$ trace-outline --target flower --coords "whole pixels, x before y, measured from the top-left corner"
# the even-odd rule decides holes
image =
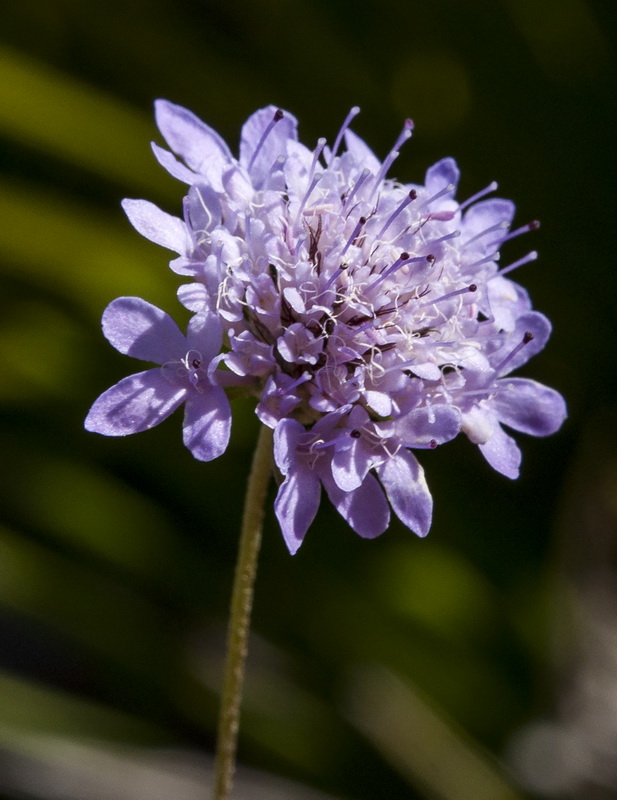
[[[461,204],[454,198],[460,173],[454,159],[446,158],[429,168],[422,184],[403,184],[387,176],[402,146],[412,136],[413,124],[408,119],[383,162],[349,128],[358,108],[351,109],[331,148],[320,138],[312,151],[298,141],[295,117],[271,105],[254,113],[243,126],[238,160],[215,132],[187,110],[165,101],[156,101],[156,122],[172,152],[153,144],[155,157],[173,176],[189,185],[180,219],[143,200],[124,200],[124,210],[139,233],[177,253],[170,268],[191,279],[177,293],[210,343],[201,352],[200,401],[211,400],[200,422],[187,345],[173,346],[176,362],[184,365],[182,399],[167,387],[167,363],[156,379],[159,396],[145,396],[140,377],[137,422],[123,408],[123,381],[98,400],[88,418],[101,433],[138,431],[167,415],[184,398],[209,458],[221,453],[227,441],[220,433],[228,417],[221,384],[235,382],[257,398],[256,412],[262,423],[274,429],[274,458],[283,478],[274,507],[290,552],[296,552],[316,513],[322,487],[338,511],[361,536],[375,537],[389,525],[390,507],[404,524],[422,537],[431,525],[432,499],[414,450],[435,448],[464,432],[494,468],[511,478],[518,476],[521,451],[501,425],[540,437],[558,430],[567,413],[560,394],[536,382],[507,376],[544,346],[551,331],[547,318],[532,309],[527,293],[506,275],[537,257],[535,250],[500,270],[500,248],[509,240],[538,227],[536,221],[510,231],[515,206],[508,200],[487,197],[497,188],[495,183]],[[114,313],[129,340],[130,315]],[[156,325],[163,351],[168,321]],[[107,325],[106,334],[117,348],[123,350]],[[205,445],[210,433],[217,444]]]
[[[160,364],[160,368],[149,369],[125,378],[102,394],[95,402],[87,415],[85,426],[87,430],[111,436],[121,436],[149,429],[160,423],[184,402],[185,408],[183,431],[184,443],[198,460],[209,461],[223,454],[229,441],[231,418],[229,403],[225,391],[212,380],[222,339],[221,327],[215,315],[206,311],[192,317],[186,338],[168,314],[139,298],[123,297],[111,302],[103,314],[103,330],[106,337],[116,349],[135,358]]]

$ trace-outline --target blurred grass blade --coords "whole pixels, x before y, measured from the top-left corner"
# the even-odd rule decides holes
[[[164,732],[153,724],[121,711],[108,708],[100,704],[75,697],[70,694],[0,671],[0,745],[8,744],[15,745],[22,737],[27,740],[34,736],[49,735],[55,737],[68,736],[78,738],[105,738],[111,741],[136,741],[157,743],[166,741]]]
[[[123,102],[31,58],[5,47],[0,47],[0,134],[63,158],[103,176],[122,181],[135,186],[137,190],[170,191],[170,184],[156,164],[149,147],[149,142],[156,134],[154,124],[143,115]]]
[[[380,665],[359,670],[354,677],[350,690],[349,714],[353,723],[373,744],[378,751],[415,787],[441,800],[522,800],[522,796],[509,786],[496,765],[460,731],[442,717],[410,686]]]
[[[34,186],[0,181],[0,260],[5,271],[13,268],[20,279],[30,280],[96,314],[116,295],[145,294],[150,301],[168,304],[175,293],[175,281],[166,266],[166,255],[136,234],[118,209],[117,224],[99,211],[71,201],[59,194],[41,191]]]

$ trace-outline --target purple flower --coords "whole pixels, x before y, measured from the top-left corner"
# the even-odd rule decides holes
[[[501,248],[507,241],[538,227],[535,221],[511,231],[515,208],[511,201],[488,197],[498,188],[493,184],[461,204],[455,198],[459,170],[449,157],[431,167],[420,184],[403,184],[387,176],[414,126],[408,119],[382,162],[349,127],[359,108],[352,109],[330,148],[322,138],[312,150],[299,142],[295,117],[272,106],[256,111],[243,126],[238,159],[216,133],[187,110],[164,101],[156,101],[157,123],[172,152],[153,144],[156,158],[172,175],[188,185],[181,218],[172,216],[143,200],[124,200],[124,209],[138,232],[176,253],[170,268],[191,280],[179,288],[178,298],[194,315],[186,343],[175,345],[179,333],[169,318],[152,324],[160,336],[155,360],[166,366],[123,381],[97,401],[87,421],[98,430],[116,435],[150,426],[187,399],[185,439],[197,457],[213,458],[225,449],[230,418],[222,384],[234,382],[256,397],[256,414],[275,431],[275,461],[283,477],[275,509],[289,549],[295,553],[318,509],[322,489],[353,529],[363,537],[375,537],[388,526],[390,509],[415,533],[425,536],[431,524],[432,499],[414,450],[436,448],[463,431],[495,469],[512,478],[518,475],[521,451],[502,426],[541,437],[557,430],[567,414],[561,395],[533,381],[507,376],[543,347],[551,331],[547,319],[533,310],[526,291],[510,279],[511,271],[537,259],[535,251],[500,269]],[[134,336],[130,312],[114,312],[105,332],[116,347],[131,354],[147,318],[142,304]],[[199,330],[209,345],[194,343]],[[169,361],[178,365],[170,384]],[[108,329],[125,331],[122,338]]]
[[[225,390],[215,383],[213,374],[222,340],[221,327],[215,315],[207,311],[195,315],[190,322],[187,335],[183,335],[173,320],[163,311],[139,298],[126,297],[113,300],[103,314],[103,332],[112,345],[123,354],[162,365],[125,378],[102,394],[94,403],[85,421],[87,430],[111,436],[121,436],[146,430],[159,424],[184,402],[183,440],[196,459],[210,461],[225,452],[229,439],[231,415]]]

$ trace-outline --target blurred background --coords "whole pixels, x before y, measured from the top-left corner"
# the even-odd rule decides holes
[[[356,537],[325,503],[299,554],[289,557],[269,506],[258,580],[240,746],[238,797],[309,799],[617,798],[617,403],[615,399],[615,264],[608,240],[615,217],[617,99],[613,0],[407,0],[294,0],[114,0],[93,4],[69,0],[0,2],[0,796],[73,800],[190,800],[208,796],[227,613],[245,482],[257,427],[250,402],[236,403],[231,448],[215,465],[195,462],[181,443],[179,418],[125,441],[85,433],[82,421],[96,395],[136,368],[100,335],[100,313],[115,296],[137,294],[187,321],[175,295],[178,279],[167,269],[168,253],[134,233],[119,207],[122,197],[145,197],[178,215],[183,187],[156,165],[148,142],[162,142],[152,120],[152,100],[159,96],[187,106],[223,135],[236,153],[241,124],[252,111],[271,102],[299,116],[301,139],[311,147],[322,134],[332,140],[351,105],[362,106],[354,127],[383,158],[409,115],[417,125],[392,174],[404,181],[421,181],[427,166],[450,154],[462,168],[460,199],[498,179],[500,195],[516,200],[520,225],[538,217],[542,229],[507,246],[508,262],[535,248],[541,257],[515,275],[554,324],[553,340],[522,372],[563,392],[571,415],[560,433],[544,441],[518,436],[524,455],[521,479],[513,483],[493,472],[463,438],[421,457],[436,503],[432,532],[421,542],[395,521],[378,541]]]

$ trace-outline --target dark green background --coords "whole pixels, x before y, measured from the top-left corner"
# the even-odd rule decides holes
[[[562,391],[571,414],[561,433],[544,441],[519,436],[524,455],[521,479],[513,483],[491,471],[474,447],[462,439],[421,457],[436,504],[430,537],[421,542],[396,522],[378,541],[361,541],[325,504],[298,555],[289,557],[269,506],[254,611],[254,631],[240,760],[346,798],[482,797],[474,781],[504,780],[496,761],[512,751],[512,737],[537,718],[558,718],[579,668],[576,656],[597,611],[588,598],[614,569],[617,474],[615,379],[615,133],[617,121],[612,0],[485,0],[424,2],[123,0],[92,4],[71,0],[27,1],[0,5],[0,746],[19,754],[39,737],[212,751],[225,624],[246,475],[257,427],[250,403],[237,402],[230,450],[214,464],[197,463],[181,443],[179,418],[125,441],[85,434],[81,423],[94,397],[139,365],[113,351],[100,334],[99,319],[105,304],[118,295],[137,294],[162,306],[182,324],[188,317],[175,298],[178,279],[167,269],[168,253],[133,232],[118,206],[121,197],[145,197],[178,214],[183,189],[154,162],[148,141],[162,141],[152,122],[152,100],[161,96],[189,107],[222,134],[236,153],[241,124],[253,110],[272,102],[298,115],[301,139],[311,147],[322,134],[332,140],[351,105],[362,106],[354,127],[383,158],[409,115],[417,128],[391,173],[403,181],[420,181],[428,165],[449,154],[461,165],[461,200],[496,179],[502,195],[517,202],[517,222],[541,219],[542,229],[511,244],[503,255],[511,262],[533,248],[541,257],[515,275],[555,325],[550,344],[522,372]],[[444,795],[436,774],[451,771],[458,790]],[[427,731],[435,714],[447,725],[433,740]]]

